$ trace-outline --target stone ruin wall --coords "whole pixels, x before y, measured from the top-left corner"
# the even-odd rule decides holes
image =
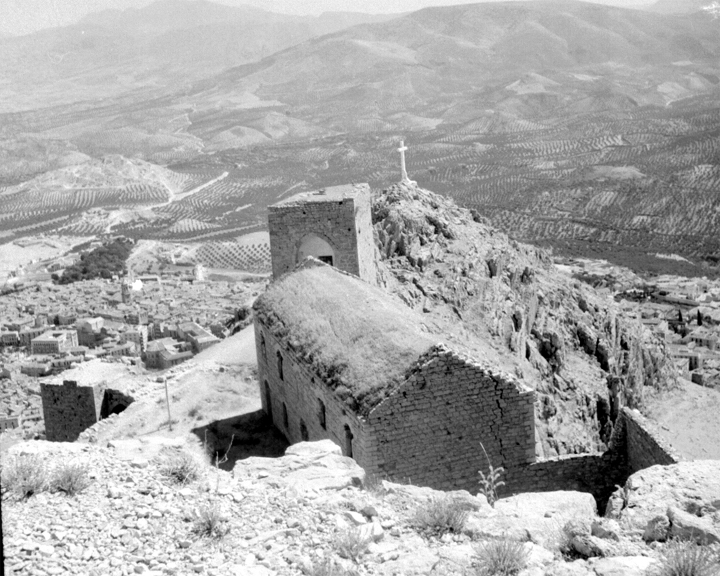
[[[666,465],[678,463],[682,459],[669,444],[663,438],[656,425],[636,411],[624,407],[615,426],[615,434],[621,438],[627,458],[628,475],[657,464]]]
[[[60,441],[71,442],[76,440],[82,431],[96,423],[101,417],[101,413],[104,396],[104,388],[91,386],[78,386],[77,382],[65,380],[62,386],[51,384],[41,383],[41,393],[46,439],[50,441]]]
[[[369,186],[364,185],[361,192],[354,197],[316,202],[306,202],[300,201],[268,207],[268,221],[270,240],[273,278],[277,278],[295,268],[298,249],[304,236],[312,233],[324,238],[333,247],[335,254],[334,267],[350,273],[372,284],[376,283],[375,247],[371,217],[371,202]]]
[[[367,421],[374,433],[378,452],[370,468],[382,475],[437,489],[466,489],[476,494],[478,483],[478,470],[487,470],[487,460],[482,450],[482,444],[492,465],[515,469],[535,461],[534,392],[509,375],[495,371],[461,356],[439,344],[419,359],[417,368],[396,392],[372,410]]]

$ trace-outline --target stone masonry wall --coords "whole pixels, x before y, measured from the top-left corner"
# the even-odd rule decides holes
[[[364,468],[368,462],[366,455],[371,442],[366,426],[351,410],[346,408],[333,392],[325,386],[306,364],[297,358],[294,353],[274,337],[255,315],[255,329],[260,390],[263,409],[267,414],[271,413],[274,426],[283,433],[290,444],[302,441],[301,422],[305,425],[309,441],[329,439],[340,446],[344,455],[350,456],[344,426],[348,426],[352,434],[352,457]],[[279,376],[277,352],[281,353],[283,360],[283,380]],[[320,401],[325,407],[325,427],[321,426],[320,413]],[[268,409],[266,385],[270,391],[271,412]],[[287,413],[287,427],[284,421],[283,405]],[[265,338],[265,350],[263,351],[261,335]]]
[[[103,387],[79,386],[73,381],[64,381],[63,386],[41,383],[41,396],[47,441],[75,441],[80,433],[100,420],[104,391]]]
[[[326,240],[332,247],[335,253],[334,267],[350,273],[372,284],[376,284],[375,248],[370,211],[370,190],[365,184],[361,192],[354,197],[334,199],[290,202],[268,207],[268,217],[273,277],[276,278],[294,269],[297,264],[298,251],[303,238],[309,234],[314,234]]]
[[[477,493],[478,470],[488,468],[481,443],[494,466],[519,467],[535,461],[534,392],[509,375],[488,368],[452,352],[443,345],[435,346],[419,360],[417,368],[399,389],[371,411],[368,421],[376,440],[369,469],[392,478],[438,489],[466,489]]]
[[[628,475],[657,464],[666,465],[678,463],[682,459],[668,443],[664,441],[656,426],[638,412],[624,407],[615,425],[618,434],[624,435],[624,448],[627,455]]]

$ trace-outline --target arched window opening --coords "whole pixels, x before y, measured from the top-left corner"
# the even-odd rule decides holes
[[[289,421],[287,408],[285,403],[283,403],[283,425],[285,429],[289,429]]]
[[[353,435],[350,428],[347,424],[344,426],[345,444],[345,455],[351,458],[353,457],[353,444],[352,446],[353,439]]]
[[[318,414],[320,426],[324,429],[326,429],[326,409],[324,404],[322,400],[318,400],[319,405]]]
[[[308,430],[303,420],[301,420],[300,423],[300,430],[301,438],[304,442],[309,440],[309,435]]]
[[[265,394],[266,412],[270,419],[272,420],[272,401],[270,389],[269,385],[266,380],[264,383],[265,390]]]
[[[278,375],[280,379],[280,380],[284,380],[283,362],[283,358],[279,350],[276,354],[277,358],[277,365]]]
[[[333,266],[336,260],[334,249],[326,240],[315,234],[308,234],[301,241],[298,251],[296,264],[310,256],[314,257],[321,261]]]

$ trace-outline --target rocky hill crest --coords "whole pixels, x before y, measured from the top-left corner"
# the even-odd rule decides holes
[[[489,225],[479,213],[458,207],[453,201],[411,184],[398,184],[384,191],[374,203],[373,218],[380,255],[380,283],[403,299],[412,308],[424,312],[429,322],[456,333],[464,330],[487,344],[487,349],[476,351],[521,377],[538,391],[536,410],[539,457],[595,451],[603,448],[621,406],[642,407],[644,387],[661,389],[673,386],[678,376],[663,343],[643,327],[638,320],[624,317],[616,303],[557,270],[547,252],[512,240]]]

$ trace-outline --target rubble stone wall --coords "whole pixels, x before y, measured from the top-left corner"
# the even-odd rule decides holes
[[[372,284],[376,283],[375,247],[371,217],[371,200],[369,187],[364,185],[356,196],[322,201],[299,201],[270,206],[268,210],[268,219],[273,277],[276,278],[294,269],[298,263],[298,251],[302,241],[308,234],[314,234],[324,239],[333,249],[335,255],[333,265],[337,268],[350,273]]]
[[[65,380],[62,386],[51,384],[41,383],[41,395],[46,436],[48,441],[63,441],[68,442],[75,441],[82,431],[96,423],[100,419],[104,395],[104,389],[99,386],[78,386],[76,382]]]

